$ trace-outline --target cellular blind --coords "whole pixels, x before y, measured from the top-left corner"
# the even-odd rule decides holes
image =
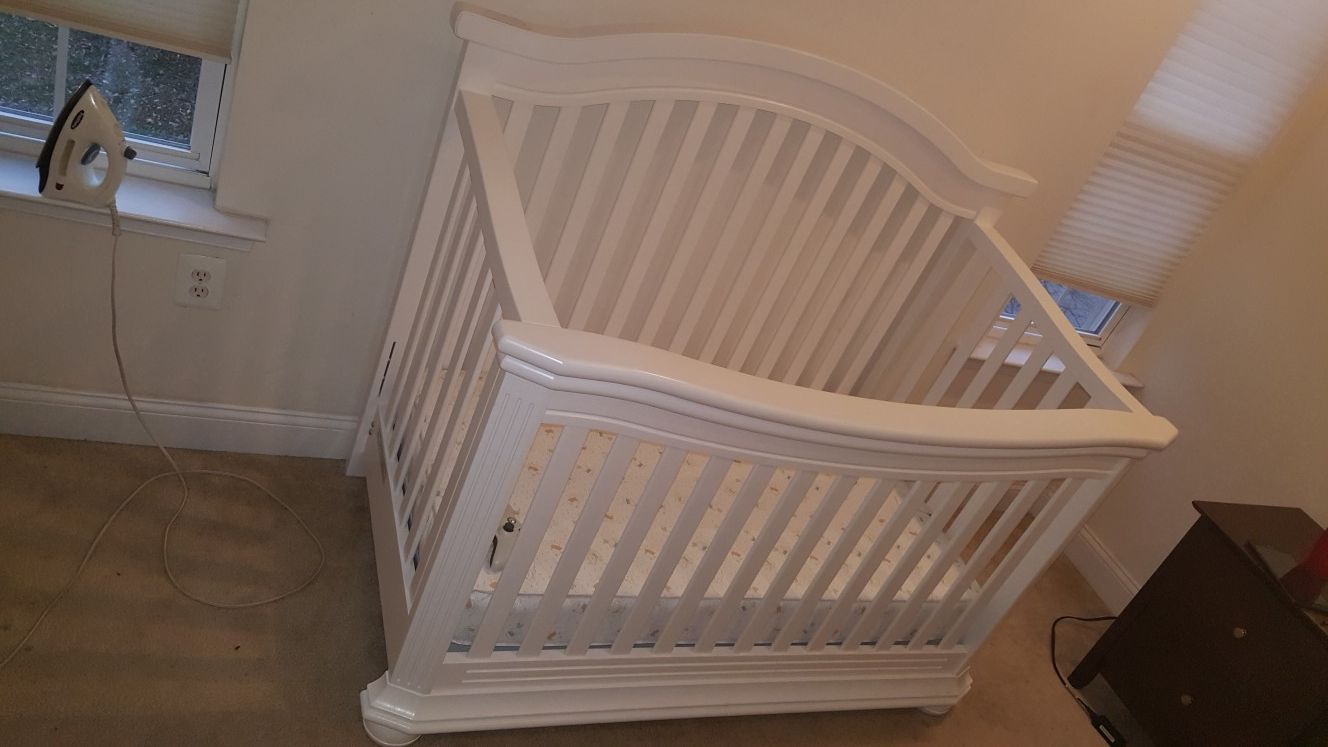
[[[1328,3],[1323,0],[1202,0],[1034,265],[1039,275],[1129,302],[1150,305],[1155,304],[1168,279],[1253,160],[1266,148],[1323,64],[1328,41]]]
[[[237,20],[243,0],[0,0],[0,10],[82,29],[196,56],[223,61],[230,60]]]

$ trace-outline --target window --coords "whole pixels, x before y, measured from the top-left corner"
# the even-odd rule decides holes
[[[1121,302],[1092,293],[1046,280],[1040,280],[1043,286],[1077,330],[1091,342],[1105,338],[1120,316],[1123,309]],[[1003,318],[1013,319],[1021,308],[1017,299],[1011,298],[1002,313]]]
[[[226,64],[20,16],[0,14],[0,147],[36,153],[55,116],[84,79],[90,79],[102,91],[139,155],[131,172],[202,186],[208,186]]]

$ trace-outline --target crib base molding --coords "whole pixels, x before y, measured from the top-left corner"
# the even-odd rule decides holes
[[[404,744],[395,740],[400,735],[473,731],[642,720],[892,708],[948,709],[967,693],[972,681],[967,671],[917,666],[889,655],[878,657],[876,671],[865,671],[860,662],[844,673],[803,663],[774,670],[758,666],[745,673],[711,663],[716,673],[703,675],[698,668],[676,677],[660,676],[611,665],[605,669],[622,669],[621,674],[600,676],[574,671],[583,667],[549,668],[540,674],[530,671],[532,660],[523,660],[525,675],[518,675],[506,662],[448,665],[457,682],[424,695],[392,684],[385,674],[361,692],[362,713],[366,728],[379,744]],[[804,659],[801,655],[767,658],[767,665],[777,658]],[[388,739],[381,741],[375,735],[376,728]]]

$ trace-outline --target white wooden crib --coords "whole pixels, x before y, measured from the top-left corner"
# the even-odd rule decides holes
[[[945,709],[965,694],[971,654],[1132,461],[1166,445],[1176,434],[1170,423],[1147,413],[1085,346],[993,224],[1005,199],[1032,191],[1029,176],[978,159],[930,114],[878,81],[812,55],[749,40],[671,32],[561,36],[464,9],[453,22],[467,46],[351,466],[368,478],[389,668],[361,694],[365,728],[381,744],[405,744],[421,733],[620,720],[883,707]]]

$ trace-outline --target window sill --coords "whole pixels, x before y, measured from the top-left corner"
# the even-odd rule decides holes
[[[1007,356],[1002,365],[1013,367],[1021,367],[1028,359],[1034,350],[1033,346],[1019,342]],[[999,338],[989,336],[983,339],[976,347],[970,357],[971,360],[982,361],[988,360]],[[1122,385],[1133,391],[1141,390],[1144,386],[1143,382],[1133,375],[1112,370],[1113,374]],[[1054,356],[1042,366],[1042,371],[1059,374],[1064,371],[1064,363]]]
[[[150,235],[241,251],[249,251],[254,243],[267,240],[267,223],[264,219],[223,213],[215,207],[211,190],[168,183],[131,175],[125,177],[117,195],[123,230],[129,232]],[[110,226],[107,210],[41,197],[37,191],[37,174],[32,157],[23,154],[0,152],[0,208],[60,218],[93,225]]]

